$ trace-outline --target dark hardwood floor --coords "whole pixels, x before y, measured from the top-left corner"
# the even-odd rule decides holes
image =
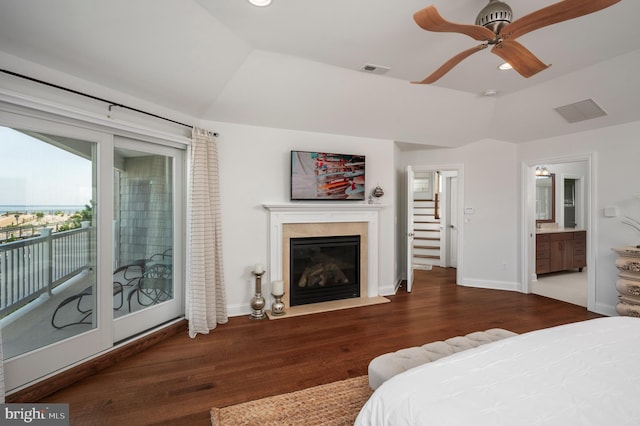
[[[433,271],[417,271],[413,291],[410,295],[403,289],[390,298],[391,303],[298,317],[257,321],[244,317],[235,317],[209,334],[190,339],[186,333],[171,337],[140,353],[124,360],[44,399],[39,402],[70,403],[71,425],[141,425],[145,424],[210,425],[209,410],[213,406],[221,407],[366,374],[369,361],[380,354],[476,331],[499,327],[521,333],[542,328],[600,317],[581,307],[535,295],[455,286],[455,270],[435,267]]]

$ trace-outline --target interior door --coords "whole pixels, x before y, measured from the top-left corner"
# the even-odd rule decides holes
[[[447,266],[450,267],[457,268],[457,257],[458,249],[457,245],[458,237],[458,180],[457,176],[453,176],[447,177],[447,190],[449,203],[448,214],[449,231],[448,234],[448,262]]]
[[[413,184],[415,172],[411,166],[406,166],[406,180],[405,185],[407,202],[406,227],[406,251],[407,255],[406,264],[407,291],[411,293],[414,278],[413,269],[413,247],[414,237],[413,214],[414,207],[413,204]]]

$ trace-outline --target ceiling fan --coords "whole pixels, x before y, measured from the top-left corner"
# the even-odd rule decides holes
[[[510,7],[504,2],[497,0],[489,0],[488,4],[480,11],[476,19],[475,25],[454,23],[446,20],[441,16],[433,5],[427,7],[415,13],[413,17],[416,23],[425,30],[436,32],[451,32],[463,34],[484,43],[461,52],[454,56],[422,81],[412,82],[419,84],[429,84],[438,80],[459,63],[470,55],[493,45],[491,52],[499,56],[521,75],[528,78],[549,67],[515,39],[540,28],[596,12],[618,3],[621,0],[563,0],[512,21],[512,12]]]

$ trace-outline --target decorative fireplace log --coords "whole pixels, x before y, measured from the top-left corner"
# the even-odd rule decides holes
[[[318,264],[305,268],[298,283],[298,287],[304,288],[305,287],[311,287],[324,286],[334,284],[345,284],[349,283],[349,279],[335,262]]]

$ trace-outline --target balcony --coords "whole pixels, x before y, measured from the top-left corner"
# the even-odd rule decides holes
[[[90,330],[95,327],[94,309],[96,280],[90,254],[94,232],[90,226],[52,234],[49,230],[30,231],[31,238],[0,244],[0,318],[2,329],[4,358],[8,359]],[[165,253],[155,258],[114,270],[114,314],[115,318],[171,298],[170,290],[164,294],[157,293],[157,287],[169,288],[171,284],[170,265],[164,265],[170,254]],[[145,293],[142,284],[155,283],[154,294]],[[56,311],[64,301],[74,297],[71,301]],[[159,276],[160,267],[165,272],[164,276]],[[150,276],[152,269],[157,275]],[[168,267],[170,275],[165,275]]]
[[[51,316],[58,302],[90,285],[90,276],[89,251],[92,228],[84,227],[63,232],[51,233],[49,229],[44,228],[38,231],[31,229],[22,230],[22,235],[34,235],[30,238],[0,244],[0,314],[2,325],[5,359],[66,338],[86,330],[56,330],[51,324]]]
[[[43,228],[40,233],[31,238],[0,244],[0,318],[20,308],[43,294],[52,295],[55,288],[90,267],[89,262],[90,232],[91,228],[84,227],[63,232],[53,233],[47,228]]]

